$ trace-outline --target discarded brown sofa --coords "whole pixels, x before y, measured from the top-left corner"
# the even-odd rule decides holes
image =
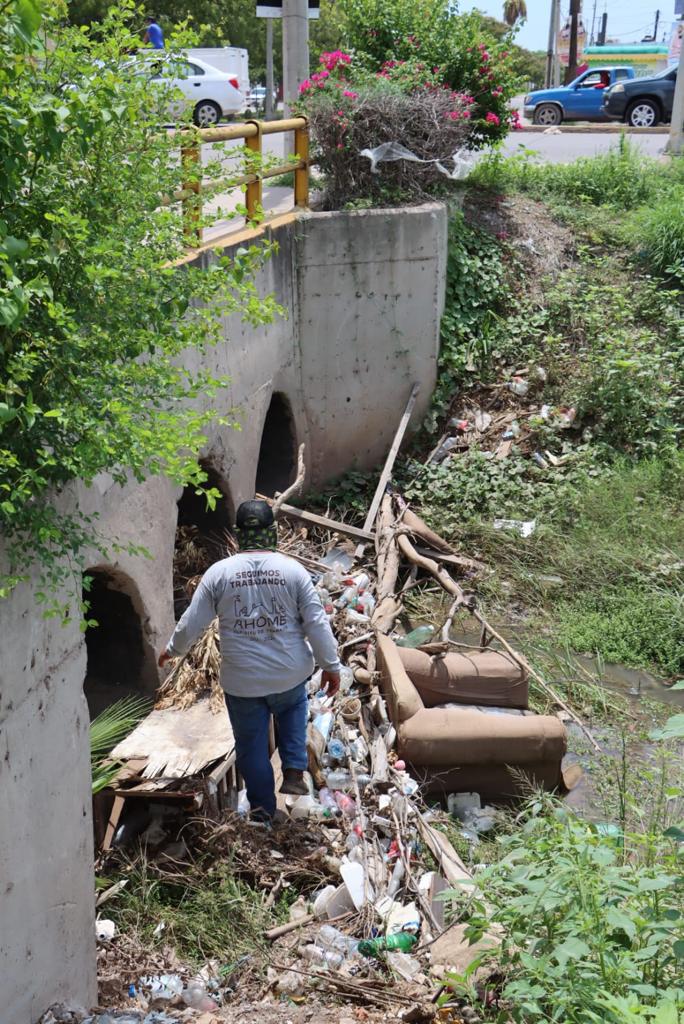
[[[557,717],[537,715],[527,711],[527,676],[509,656],[492,651],[448,655],[438,660],[421,651],[398,648],[388,637],[378,637],[378,653],[382,687],[397,734],[398,752],[427,792],[477,792],[486,800],[508,800],[525,793],[529,783],[551,790],[562,785],[561,761],[566,751],[566,730]],[[496,708],[495,713],[488,713],[486,707]]]

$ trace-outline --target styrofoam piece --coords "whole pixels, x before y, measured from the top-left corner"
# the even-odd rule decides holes
[[[346,887],[357,910],[361,910],[366,905],[368,901],[373,899],[374,895],[372,887],[365,874],[364,868],[361,864],[348,862],[341,865],[340,872]]]
[[[391,910],[386,919],[387,930],[387,934],[394,934],[406,930],[418,930],[420,927],[420,916],[416,904],[412,902],[406,905],[396,904]]]

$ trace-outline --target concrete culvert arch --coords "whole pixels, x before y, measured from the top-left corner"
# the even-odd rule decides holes
[[[262,436],[256,478],[256,492],[271,497],[278,491],[283,491],[295,478],[297,459],[297,443],[294,419],[290,403],[284,393],[274,392],[265,419]]]
[[[89,606],[87,618],[98,623],[85,631],[87,662],[84,689],[91,718],[119,699],[129,696],[152,695],[158,682],[154,651],[145,634],[142,603],[137,588],[132,580],[123,573],[108,567],[95,567],[87,570],[84,576],[91,580],[83,595]]]
[[[174,610],[177,620],[188,605],[193,587],[188,585],[193,578],[202,574],[216,561],[226,556],[231,550],[231,531],[234,515],[233,505],[227,485],[208,460],[200,460],[200,466],[208,476],[204,487],[217,489],[221,494],[213,509],[208,507],[206,496],[198,493],[195,485],[187,485],[177,503],[178,512],[174,554]]]

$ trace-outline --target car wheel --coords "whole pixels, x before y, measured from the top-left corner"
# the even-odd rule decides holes
[[[562,113],[558,106],[554,104],[545,103],[538,106],[535,111],[533,119],[533,124],[546,127],[559,125],[562,120]]]
[[[204,100],[197,103],[193,112],[193,120],[196,126],[201,127],[210,127],[218,124],[222,114],[221,108],[214,101],[208,100]]]
[[[631,127],[640,128],[648,128],[656,126],[660,120],[660,111],[656,103],[650,100],[636,100],[628,109],[626,118],[627,122]]]

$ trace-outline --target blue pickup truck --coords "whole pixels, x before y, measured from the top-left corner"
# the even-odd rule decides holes
[[[605,90],[621,81],[635,78],[634,68],[628,67],[616,67],[593,68],[584,72],[568,85],[558,88],[535,91],[524,97],[524,116],[536,125],[546,126],[557,126],[563,121],[606,121],[610,119],[603,110],[603,96]]]

